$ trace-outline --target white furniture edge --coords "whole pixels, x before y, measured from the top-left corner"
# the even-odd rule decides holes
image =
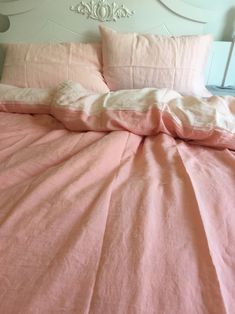
[[[43,1],[41,0],[15,0],[11,2],[1,2],[0,5],[0,10],[1,14],[8,15],[15,15],[23,13],[31,10],[36,6],[39,1]]]
[[[222,87],[225,87],[225,85],[228,85],[230,84],[227,84],[227,80],[231,64],[232,64],[232,60],[234,62],[232,59],[232,58],[234,54],[235,38],[234,36],[233,39],[233,40],[231,44],[229,53],[225,69],[224,76],[222,82]]]
[[[173,12],[185,18],[202,23],[207,23],[214,17],[214,13],[215,12],[204,9],[202,9],[186,3],[180,0],[160,0],[160,2]]]

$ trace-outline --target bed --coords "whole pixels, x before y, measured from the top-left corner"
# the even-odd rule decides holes
[[[197,314],[234,314],[235,309],[235,97],[230,95],[220,96],[212,95],[205,85],[204,72],[212,44],[211,36],[203,33],[203,27],[210,12],[200,12],[186,19],[176,16],[160,3],[150,2],[149,11],[156,5],[169,17],[164,26],[174,24],[177,18],[182,24],[173,37],[162,34],[168,27],[157,26],[160,36],[155,31],[144,33],[126,27],[140,12],[126,4],[120,7],[120,16],[112,15],[108,1],[99,1],[99,10],[92,15],[92,7],[74,2],[70,7],[62,0],[54,19],[59,19],[66,6],[69,20],[85,19],[85,31],[78,36],[88,39],[87,29],[100,32],[101,41],[83,43],[71,37],[71,23],[60,27],[63,40],[54,37],[58,32],[58,24],[51,41],[47,43],[46,36],[51,36],[54,23],[49,18],[39,29],[37,43],[21,38],[20,30],[15,28],[21,13],[33,20],[36,9],[46,11],[47,1],[35,9],[36,3],[24,1],[18,8],[25,12],[17,11],[17,0],[0,4],[5,14],[11,14],[6,10],[14,10],[11,21],[13,30],[1,40],[5,58],[0,86],[0,313],[9,314],[75,313],[160,314],[184,313]],[[182,34],[182,25],[187,25],[189,33]],[[106,20],[119,19],[115,27]],[[213,73],[212,59],[208,73]],[[88,12],[91,18],[83,19]],[[223,45],[228,54],[229,46]]]

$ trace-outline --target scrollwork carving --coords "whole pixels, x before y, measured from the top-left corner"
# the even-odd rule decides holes
[[[70,7],[70,10],[80,14],[85,15],[89,18],[103,22],[116,21],[120,18],[124,18],[132,16],[135,12],[130,10],[122,4],[123,5],[118,5],[118,4],[114,2],[110,4],[107,0],[102,0],[96,1],[92,0],[88,3],[84,3],[86,2],[82,1],[78,4]]]

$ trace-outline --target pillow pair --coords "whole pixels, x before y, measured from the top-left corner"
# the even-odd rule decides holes
[[[205,89],[203,73],[212,41],[211,35],[168,37],[148,34],[126,33],[120,33],[104,27],[100,27],[102,46],[98,44],[66,43],[22,44],[5,44],[6,54],[1,83],[24,87],[35,87],[46,88],[53,87],[66,80],[72,80],[81,84],[87,89],[99,93],[104,93],[110,90],[129,89],[134,89],[147,87],[166,88],[172,89],[184,95],[190,95],[204,97],[212,95]]]

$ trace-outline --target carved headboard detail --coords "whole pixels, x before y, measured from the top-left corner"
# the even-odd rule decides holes
[[[97,1],[91,0],[90,2],[86,2],[82,1],[76,5],[71,5],[70,10],[80,14],[84,15],[88,18],[102,22],[110,22],[112,21],[116,23],[117,19],[124,18],[128,18],[134,14],[134,11],[129,10],[125,5],[119,5],[115,2],[110,3],[106,0],[101,0]]]

